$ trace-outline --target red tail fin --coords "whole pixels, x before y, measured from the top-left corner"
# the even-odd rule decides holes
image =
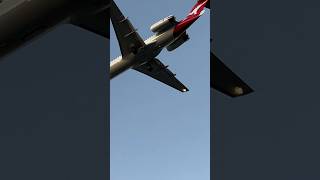
[[[192,10],[191,10],[186,18],[178,23],[175,28],[174,31],[175,34],[179,34],[183,32],[194,22],[203,14],[205,10],[204,10],[206,5],[208,1],[209,0],[198,0],[196,4],[193,6]]]
[[[201,16],[204,12],[204,9],[208,1],[209,0],[198,0],[198,2],[197,2],[189,13],[186,19],[190,18],[197,17]]]

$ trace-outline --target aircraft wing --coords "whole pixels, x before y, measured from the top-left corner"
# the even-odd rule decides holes
[[[124,57],[133,52],[134,53],[141,47],[145,46],[145,44],[143,40],[137,32],[137,31],[126,17],[124,17],[120,10],[117,6],[114,1],[111,1],[110,10],[110,17],[117,37],[121,52],[123,57]]]
[[[211,71],[211,87],[212,87],[217,90],[232,97],[235,97],[245,95],[250,93],[254,91],[245,83],[234,73],[224,64],[212,53],[211,54],[211,61],[210,65]]]
[[[172,73],[161,61],[157,59],[153,59],[146,63],[137,67],[133,68],[134,69],[155,79],[182,92],[184,92],[188,91],[188,88],[182,84],[179,80],[175,78],[175,74]]]

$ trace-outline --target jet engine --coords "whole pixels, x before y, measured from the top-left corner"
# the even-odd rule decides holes
[[[174,26],[177,22],[174,16],[170,15],[172,16],[169,16],[159,21],[151,26],[150,30],[155,33],[157,32],[161,32],[166,30]]]
[[[166,47],[168,51],[172,51],[179,47],[180,46],[184,43],[189,40],[189,38],[188,34],[185,33],[183,34],[176,40]]]

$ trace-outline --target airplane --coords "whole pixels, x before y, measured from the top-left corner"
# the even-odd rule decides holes
[[[109,20],[110,16],[109,12],[110,2],[109,0],[83,0],[79,1],[71,0],[57,0],[53,1],[49,0],[0,0],[0,60],[9,53],[26,44],[34,40],[41,35],[51,30],[57,25],[64,23],[72,24],[90,31],[109,39]],[[232,97],[235,97],[247,94],[254,91],[237,76],[221,61],[214,54],[211,49],[211,61],[210,65],[211,71],[211,81],[210,83],[211,87]],[[210,0],[206,4],[206,8],[210,8]]]
[[[153,24],[150,29],[155,34],[146,40],[143,40],[131,23],[122,13],[115,3],[112,0],[110,8],[110,16],[118,41],[122,55],[110,62],[110,77],[111,79],[131,68],[139,72],[147,75],[165,84],[182,92],[187,92],[188,88],[180,82],[170,70],[160,60],[156,58],[165,47],[169,51],[173,51],[184,43],[190,39],[186,31],[204,12],[208,0],[198,0],[189,13],[186,18],[178,22],[174,16],[169,16]]]
[[[49,31],[58,24],[69,23],[85,29],[107,38],[109,38],[109,20],[106,19],[109,15],[108,9],[110,4],[109,0],[0,0],[0,59],[23,45],[30,42],[42,34]]]

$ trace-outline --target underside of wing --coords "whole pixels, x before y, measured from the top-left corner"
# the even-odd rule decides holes
[[[250,93],[254,91],[224,64],[213,54],[211,52],[211,68],[211,87],[212,87],[217,90],[232,97],[235,97],[245,95]]]
[[[159,60],[157,59],[153,59],[146,63],[137,67],[133,68],[134,69],[155,79],[182,92],[184,92],[188,91],[188,88],[182,84],[168,68]]]
[[[137,32],[137,31],[126,17],[124,17],[120,10],[117,6],[114,1],[111,1],[110,10],[110,17],[117,37],[122,55],[124,57],[131,53],[136,53],[141,46],[142,48],[145,44],[143,40]]]

